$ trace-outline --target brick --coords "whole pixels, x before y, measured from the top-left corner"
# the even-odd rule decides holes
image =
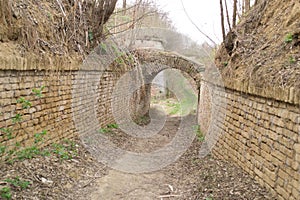
[[[295,188],[293,188],[292,191],[292,196],[297,199],[299,199],[300,194],[300,190]]]
[[[271,172],[268,168],[264,168],[264,172],[266,176],[266,178],[267,178],[273,181],[273,183],[274,183],[277,177],[277,176],[276,172],[272,171]],[[273,185],[272,187],[274,187]]]
[[[288,178],[289,178],[289,176],[286,172],[281,169],[279,169],[278,174],[279,177],[284,180]]]
[[[296,145],[295,143],[293,149],[295,150],[296,154],[300,154],[300,143],[296,143]]]
[[[288,199],[289,195],[290,196],[288,192],[283,188],[279,186],[277,186],[275,190],[279,193],[277,194],[280,194],[283,198],[284,199]]]

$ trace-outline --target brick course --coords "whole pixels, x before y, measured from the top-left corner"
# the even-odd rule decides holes
[[[255,178],[259,183],[267,188],[280,199],[300,199],[300,142],[299,138],[300,132],[300,107],[298,99],[293,98],[292,103],[288,100],[280,100],[272,98],[274,94],[269,98],[248,92],[248,93],[227,87],[224,92],[217,90],[213,90],[213,85],[207,81],[204,80],[200,83],[202,88],[201,95],[218,97],[223,101],[227,101],[227,105],[226,109],[219,108],[220,105],[213,104],[206,98],[201,98],[199,109],[199,120],[202,130],[206,134],[211,134],[208,129],[204,127],[210,127],[209,120],[211,116],[211,107],[217,107],[220,112],[226,115],[224,122],[219,122],[218,126],[221,128],[218,142],[215,145],[212,152],[216,157],[232,161],[242,168]]]

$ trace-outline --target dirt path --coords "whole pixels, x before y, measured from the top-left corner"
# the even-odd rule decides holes
[[[0,163],[0,188],[11,186],[12,199],[57,200],[65,199],[70,200],[123,200],[165,200],[169,199],[186,200],[203,200],[228,199],[232,200],[251,199],[277,199],[271,197],[265,189],[261,187],[240,169],[234,166],[230,163],[214,159],[209,155],[203,159],[199,159],[199,150],[201,146],[201,142],[195,139],[187,151],[175,162],[162,169],[147,173],[131,174],[118,171],[110,168],[96,161],[83,146],[80,140],[75,140],[76,145],[69,146],[65,144],[65,150],[76,152],[76,156],[70,159],[60,159],[56,153],[45,157],[42,156],[9,164]],[[119,147],[132,152],[151,152],[164,146],[172,141],[179,128],[180,118],[174,117],[169,117],[166,122],[164,128],[156,136],[146,139],[139,139],[132,137],[118,129],[113,130],[113,133],[108,134],[109,139]],[[23,190],[8,184],[4,181],[6,178],[21,177],[19,178],[30,182],[30,186]]]
[[[210,155],[203,159],[198,159],[198,154],[201,144],[199,141],[195,140],[189,149],[179,160],[163,169],[151,173],[137,174],[130,174],[110,169],[106,175],[96,180],[90,195],[89,199],[98,200],[117,200],[121,199],[128,200],[181,199],[179,200],[196,199],[271,199],[271,196],[240,169],[228,163],[214,159]],[[110,139],[127,150],[139,152],[139,151],[148,152],[161,147],[170,142],[177,130],[181,119],[174,117],[168,119],[163,130],[153,138],[147,139],[135,139],[124,134],[120,130],[116,130]]]

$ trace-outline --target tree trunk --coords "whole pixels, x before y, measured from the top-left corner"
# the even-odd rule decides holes
[[[245,0],[245,12],[248,12],[250,9],[250,0]]]
[[[225,2],[226,16],[229,29],[231,32],[231,27],[229,15],[227,3],[227,0],[223,1]]]
[[[123,11],[123,15],[127,15],[126,14],[127,3],[126,0],[123,0],[123,7],[122,5]]]
[[[237,0],[234,0],[233,7],[233,12],[232,25],[233,29],[236,25],[237,13]]]
[[[221,18],[221,26],[223,39],[223,43],[225,40],[225,33],[226,35],[225,30],[224,19],[224,15],[223,6],[222,0],[220,0],[220,8],[221,14],[220,12]]]

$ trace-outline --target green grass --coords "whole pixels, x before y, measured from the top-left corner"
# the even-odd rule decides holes
[[[196,107],[195,100],[192,98],[189,98],[185,99],[180,102],[168,99],[167,100],[163,100],[157,103],[159,104],[163,104],[167,106],[168,107],[167,112],[168,114],[173,115],[180,115],[184,116],[190,114],[191,111],[196,109]]]
[[[112,133],[114,132],[111,130],[116,129],[120,128],[119,127],[119,125],[117,124],[112,123],[114,124],[108,124],[104,127],[99,129],[99,133],[103,133],[104,134],[108,133]]]
[[[198,141],[203,142],[205,139],[205,137],[203,133],[202,133],[199,125],[197,125],[193,126],[193,127],[196,134],[196,138],[197,136]]]
[[[12,179],[5,179],[4,181],[12,185],[17,188],[21,188],[21,190],[28,188],[31,183],[28,181],[22,180],[18,177],[16,177]]]
[[[8,187],[3,187],[0,191],[0,197],[6,200],[10,200],[12,198],[11,189]]]
[[[285,41],[287,43],[289,43],[293,41],[293,34],[289,33],[285,36],[284,42]]]
[[[74,141],[68,140],[64,140],[63,143],[57,144],[52,144],[52,146],[54,149],[53,148],[52,153],[56,154],[61,160],[69,160],[73,158],[78,155],[78,151],[76,147],[76,143]]]

